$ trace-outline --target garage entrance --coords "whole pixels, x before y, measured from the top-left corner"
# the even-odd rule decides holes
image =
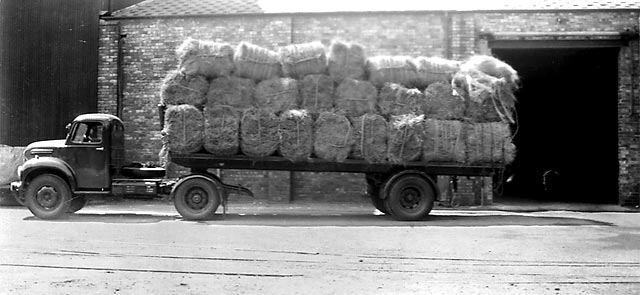
[[[518,99],[517,110],[518,123],[512,126],[515,133],[514,142],[517,148],[517,155],[511,167],[512,181],[505,183],[504,196],[544,200],[599,203],[618,203],[618,139],[617,135],[618,47],[603,48],[524,48],[492,49],[493,55],[513,66],[521,76],[521,87],[516,94]],[[546,184],[546,191],[543,176],[547,171]]]

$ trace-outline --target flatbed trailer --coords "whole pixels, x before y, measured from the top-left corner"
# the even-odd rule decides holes
[[[457,176],[480,176],[491,177],[499,174],[504,170],[504,165],[492,163],[472,165],[466,165],[458,163],[413,161],[400,164],[384,163],[369,163],[363,160],[354,160],[348,159],[342,162],[336,162],[313,158],[302,161],[294,161],[281,157],[274,156],[268,157],[226,156],[222,157],[204,153],[184,154],[170,152],[170,162],[189,168],[192,174],[181,179],[173,188],[172,195],[178,211],[184,210],[187,215],[190,210],[199,208],[187,208],[192,204],[199,204],[202,195],[195,195],[184,192],[195,187],[208,185],[216,189],[221,188],[222,204],[226,205],[228,189],[247,189],[224,184],[219,176],[215,175],[210,169],[269,170],[307,172],[335,172],[364,173],[367,183],[367,192],[376,208],[382,212],[390,215],[399,220],[419,220],[428,215],[440,194],[436,181],[438,175]],[[194,186],[192,179],[199,179]],[[189,188],[182,188],[186,183]],[[191,195],[196,199],[189,199]],[[206,185],[206,181],[212,182]]]

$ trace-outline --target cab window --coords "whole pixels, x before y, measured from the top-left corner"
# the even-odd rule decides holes
[[[83,122],[78,124],[76,128],[75,133],[72,139],[72,143],[79,144],[97,144],[102,142],[102,138],[103,132],[104,127],[99,123],[87,122]]]

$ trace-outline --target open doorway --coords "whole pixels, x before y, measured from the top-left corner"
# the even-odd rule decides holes
[[[521,76],[521,87],[516,94],[518,100],[517,109],[518,124],[513,125],[515,135],[514,140],[517,150],[516,158],[511,166],[512,180],[505,184],[504,195],[540,200],[600,203],[618,203],[618,139],[617,134],[618,48],[544,48],[518,49],[492,49],[493,55],[513,66]],[[547,172],[546,185],[543,175]]]

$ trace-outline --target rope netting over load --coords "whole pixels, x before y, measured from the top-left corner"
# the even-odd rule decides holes
[[[382,55],[367,57],[363,45],[338,40],[285,45],[275,49],[271,43],[258,45],[243,41],[236,45],[188,38],[176,50],[177,69],[169,71],[160,87],[159,102],[166,106],[163,151],[169,150],[187,153],[207,153],[223,156],[243,155],[251,157],[279,156],[294,161],[305,161],[311,157],[339,162],[354,159],[375,163],[387,162],[400,164],[412,161],[467,163],[509,163],[515,155],[511,129],[516,120],[515,109],[517,101],[514,93],[518,88],[519,78],[517,72],[508,64],[491,56],[479,55],[460,61],[431,56]]]

